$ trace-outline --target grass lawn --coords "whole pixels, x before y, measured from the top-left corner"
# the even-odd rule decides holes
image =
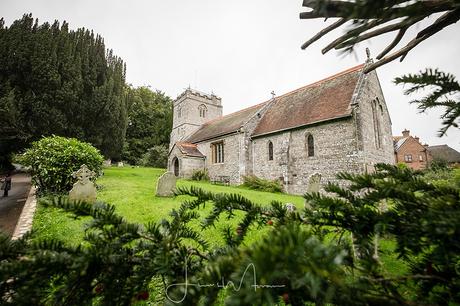
[[[150,168],[106,168],[104,176],[99,178],[97,183],[100,188],[98,192],[98,200],[113,204],[116,208],[116,212],[131,222],[145,224],[149,222],[156,222],[168,217],[171,209],[177,209],[187,196],[164,198],[154,196],[158,177],[166,170]],[[40,203],[34,218],[33,228],[38,239],[53,238],[75,245],[81,244],[86,220],[74,220],[62,211],[52,208],[44,208]],[[274,200],[295,204],[299,209],[303,209],[304,201],[303,197],[291,195],[270,193],[250,190],[240,187],[215,185],[205,182],[197,182],[185,180],[178,180],[178,186],[197,186],[209,191],[227,193],[238,193],[259,204],[266,205]],[[394,240],[382,239],[380,243],[382,253],[381,260],[388,276],[395,276],[403,274],[409,269],[403,262],[397,259],[394,252],[395,244]],[[222,218],[215,228],[210,228],[202,232],[205,238],[212,245],[223,244],[221,232],[224,226],[229,223],[235,228],[239,218],[228,220]],[[245,241],[247,246],[263,235],[269,233],[271,228],[267,226],[260,229],[249,231]],[[201,218],[211,211],[211,204],[200,210]],[[224,294],[223,292],[218,303],[223,305]],[[193,224],[200,231],[200,225],[198,221]]]
[[[97,183],[101,188],[98,192],[98,199],[116,206],[116,211],[129,221],[144,224],[151,222],[156,222],[169,217],[169,212],[173,209],[177,209],[187,196],[164,198],[154,196],[158,177],[166,170],[150,168],[127,168],[106,168],[104,176],[98,179]],[[38,239],[47,238],[53,238],[76,245],[80,243],[83,237],[85,220],[74,220],[63,212],[53,208],[46,208],[39,206],[34,218],[33,229],[37,235]],[[294,203],[299,209],[303,208],[304,199],[300,196],[270,193],[250,190],[240,187],[215,185],[205,182],[197,182],[185,180],[178,180],[178,186],[190,186],[194,185],[213,192],[238,193],[259,204],[266,205],[271,201],[276,200],[286,203]],[[382,239],[380,243],[382,253],[381,260],[389,275],[400,275],[405,273],[408,269],[403,262],[397,259],[394,252],[395,244],[394,240]],[[226,224],[231,224],[235,228],[239,219],[237,218],[229,220],[222,218],[215,228],[209,228],[202,233],[211,245],[223,244],[221,232]],[[250,231],[245,239],[245,244],[250,244],[269,231],[269,227]],[[211,204],[200,211],[201,218],[210,212]],[[194,225],[196,229],[201,230],[198,220]]]
[[[98,199],[116,206],[116,212],[131,222],[145,224],[149,222],[155,222],[168,217],[171,210],[178,208],[187,196],[164,198],[155,196],[156,182],[158,178],[166,170],[150,168],[113,168],[104,169],[105,175],[99,178],[97,183],[101,188],[98,192]],[[51,208],[44,208],[40,204],[34,219],[33,228],[39,238],[55,238],[75,245],[81,242],[85,220],[76,220],[69,218],[64,212]],[[179,180],[177,186],[190,186],[194,185],[209,191],[220,193],[238,193],[257,203],[267,204],[274,200],[295,204],[299,209],[303,207],[303,197],[284,194],[278,194],[249,190],[242,187],[213,185],[207,182],[199,182],[184,180]],[[210,228],[203,233],[211,244],[218,244],[223,243],[220,232],[227,222],[236,226],[238,219],[220,221],[216,229]],[[248,243],[258,238],[266,229],[252,231],[246,238]],[[210,212],[211,206],[207,206],[199,212],[203,217]],[[195,228],[199,229],[198,221]]]

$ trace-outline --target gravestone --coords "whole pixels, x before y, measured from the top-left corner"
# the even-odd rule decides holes
[[[124,167],[124,163],[122,162],[118,162],[117,165],[119,167]]]
[[[156,191],[156,196],[164,197],[173,196],[174,194],[175,189],[176,185],[176,176],[171,172],[166,172],[158,179]]]
[[[93,182],[89,180],[97,174],[90,170],[86,165],[82,165],[79,170],[73,173],[72,176],[78,180],[74,184],[72,189],[69,193],[69,199],[77,201],[84,201],[92,203],[96,202],[96,189]]]
[[[106,159],[108,160],[104,160],[103,165],[106,167],[111,167],[111,159]]]
[[[321,174],[319,173],[314,173],[309,177],[307,189],[307,193],[318,192],[320,191]],[[311,205],[309,204],[307,200],[306,199],[304,205],[306,209],[311,209]]]
[[[308,182],[307,192],[310,193],[315,192],[319,192],[320,190],[321,174],[319,173],[315,173],[311,175]]]

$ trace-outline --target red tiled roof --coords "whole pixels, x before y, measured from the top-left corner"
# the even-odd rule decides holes
[[[350,105],[354,91],[359,79],[359,75],[364,65],[362,64],[332,76],[288,93],[278,97],[272,105],[267,111],[254,131],[253,136],[258,136],[284,130],[307,125],[327,120],[345,117],[351,115],[351,109]]]
[[[177,142],[176,144],[180,151],[185,155],[193,157],[204,157],[204,156],[198,149],[196,144],[181,142]]]
[[[228,134],[235,132],[240,128],[268,102],[264,102],[259,104],[215,119],[205,123],[204,125],[187,139],[187,142],[195,143],[209,139]]]

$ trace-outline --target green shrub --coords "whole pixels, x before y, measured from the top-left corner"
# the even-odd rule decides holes
[[[409,168],[406,163],[402,162],[398,162],[397,165],[398,168],[404,170],[404,169],[408,169]]]
[[[436,171],[447,170],[449,167],[448,162],[444,159],[439,158],[435,158],[431,161],[430,166],[430,170]]]
[[[70,190],[75,180],[71,174],[76,171],[85,163],[89,169],[99,174],[102,168],[103,157],[98,150],[91,145],[73,138],[68,138],[56,136],[52,136],[43,138],[33,143],[31,147],[22,155],[17,159],[25,166],[30,167],[33,182],[42,192],[65,192]]]
[[[255,190],[270,192],[283,192],[283,187],[279,181],[272,181],[256,177],[256,176],[251,175],[249,176],[245,176],[243,177],[244,181],[243,186],[244,186],[250,189]]]
[[[168,148],[164,145],[156,145],[148,150],[148,152],[144,154],[141,160],[140,159],[140,164],[143,166],[161,168],[167,168]]]
[[[207,169],[202,169],[198,170],[195,170],[192,174],[192,175],[191,179],[195,181],[208,181],[210,180],[209,175]]]

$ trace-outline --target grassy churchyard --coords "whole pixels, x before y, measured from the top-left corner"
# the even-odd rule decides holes
[[[98,200],[116,206],[116,212],[130,222],[145,224],[167,218],[172,210],[179,208],[182,201],[187,200],[188,196],[169,197],[165,198],[155,196],[156,183],[159,176],[164,173],[165,169],[145,168],[133,168],[129,167],[119,168],[114,167],[104,169],[104,175],[97,180],[98,190]],[[76,244],[80,243],[83,235],[85,221],[71,219],[63,212],[53,208],[46,208],[39,206],[34,219],[33,228],[39,238],[55,238],[69,243]],[[300,196],[296,196],[278,193],[272,193],[250,190],[239,187],[215,185],[209,183],[184,180],[178,180],[177,186],[197,186],[205,190],[220,193],[238,193],[259,204],[267,204],[274,200],[295,204],[299,209],[303,207],[304,199]],[[219,223],[221,228],[209,229],[204,232],[205,236],[211,244],[223,242],[220,229],[228,222],[236,227],[237,219],[224,220]],[[246,238],[249,243],[261,235],[262,231],[254,231]],[[203,217],[210,212],[212,206],[207,206],[199,212]],[[200,224],[196,223],[197,230]]]
[[[165,198],[155,197],[156,180],[166,170],[151,168],[118,168],[114,167],[104,169],[105,174],[96,181],[99,187],[98,194],[98,200],[112,204],[116,206],[116,212],[131,222],[146,224],[150,222],[156,222],[168,217],[171,210],[179,208],[180,203],[190,197],[184,196]],[[54,208],[44,208],[40,204],[34,219],[33,227],[38,239],[53,238],[75,245],[81,243],[84,231],[84,225],[87,220],[75,220],[62,211]],[[178,186],[190,186],[194,185],[209,191],[220,193],[238,193],[259,204],[266,205],[271,201],[276,200],[285,203],[294,203],[299,210],[304,207],[304,197],[278,193],[273,193],[250,190],[242,187],[214,185],[207,182],[200,182],[185,180],[178,180]],[[393,251],[395,244],[392,240],[382,239],[380,243],[382,254],[381,259],[388,273],[394,275],[399,275],[407,271],[407,267],[397,259]],[[222,218],[216,227],[204,230],[203,235],[212,245],[223,244],[222,231],[225,225],[229,224],[236,228],[239,218],[228,220]],[[267,227],[250,231],[245,239],[246,244],[251,244],[271,229]],[[207,205],[206,208],[200,210],[200,214],[203,218],[211,211],[211,205]],[[201,227],[198,220],[195,224],[197,230]]]

